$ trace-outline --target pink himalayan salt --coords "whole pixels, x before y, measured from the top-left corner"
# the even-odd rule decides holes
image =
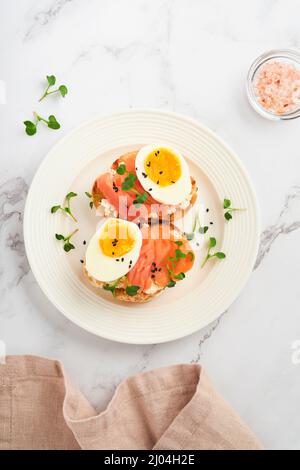
[[[257,73],[255,88],[255,92],[259,103],[267,110],[276,114],[281,115],[296,110],[300,105],[300,70],[297,70],[295,66],[286,62],[273,61],[263,64]]]

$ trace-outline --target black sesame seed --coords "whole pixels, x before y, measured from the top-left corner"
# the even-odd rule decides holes
[[[213,225],[213,222],[211,220],[210,225]]]
[[[152,188],[149,188],[148,190],[149,192],[152,191]]]
[[[118,263],[120,261],[117,257],[116,260]]]
[[[83,244],[84,245],[86,245],[86,241],[84,239]]]
[[[155,275],[153,273],[151,276],[152,279],[155,279]]]
[[[153,264],[151,265],[156,266],[156,263],[154,262],[151,263]]]
[[[142,171],[142,176],[145,178],[147,178],[147,174],[143,172]]]
[[[112,252],[112,255],[116,254],[114,253],[116,252]]]
[[[158,154],[161,152],[158,150],[157,153]]]
[[[160,175],[163,174],[163,171],[160,171],[159,173]]]
[[[171,179],[171,183],[175,184],[174,183],[176,182],[172,180]]]
[[[157,180],[156,184],[159,185],[159,180]]]
[[[151,166],[151,162],[148,162],[147,165],[147,167],[150,167]]]
[[[84,261],[85,260],[80,259],[80,263],[82,263],[83,265]]]
[[[158,271],[160,272],[162,269],[163,268],[159,268]]]
[[[208,209],[207,207],[206,212],[209,212],[209,208]]]
[[[121,262],[124,262],[124,258],[121,258]]]

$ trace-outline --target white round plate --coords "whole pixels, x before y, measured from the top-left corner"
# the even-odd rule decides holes
[[[54,305],[69,319],[79,326],[99,336],[121,342],[140,344],[167,342],[190,334],[212,322],[229,307],[244,286],[253,268],[257,253],[259,240],[259,222],[257,200],[247,173],[234,153],[212,132],[192,119],[173,113],[154,110],[134,110],[117,114],[88,123],[73,131],[54,146],[40,166],[31,185],[26,204],[24,226],[24,235],[26,250],[31,268],[41,288]],[[209,211],[203,224],[209,226],[208,236],[217,237],[217,249],[226,253],[226,260],[210,260],[204,269],[200,267],[203,250],[196,258],[195,265],[185,280],[148,303],[142,304],[132,304],[115,301],[109,292],[94,289],[87,284],[82,274],[82,265],[80,261],[84,255],[84,240],[88,241],[99,221],[89,206],[89,201],[84,192],[90,191],[93,181],[98,175],[107,170],[115,159],[127,151],[136,149],[145,144],[163,142],[179,149],[187,158],[191,172],[196,179],[199,187],[198,198]],[[72,199],[72,207],[79,221],[77,225],[63,213],[50,214],[50,208],[55,204],[62,204],[65,195],[71,190],[77,192],[79,197]],[[62,243],[55,239],[54,233],[68,233],[78,226],[80,230],[75,236],[73,242],[77,249],[67,254],[63,250]],[[225,222],[222,202],[225,197],[231,199],[234,206],[247,209],[236,214],[230,222]]]

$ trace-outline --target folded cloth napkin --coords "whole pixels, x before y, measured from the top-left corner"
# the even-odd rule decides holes
[[[145,449],[165,450],[232,449],[261,449],[260,443],[239,417],[213,388],[203,369],[198,365],[177,365],[139,374],[129,378],[120,384],[106,410],[98,414],[75,386],[66,378],[63,368],[58,361],[32,356],[7,356],[5,364],[0,365],[0,449],[63,449],[67,450],[84,449],[124,450]]]

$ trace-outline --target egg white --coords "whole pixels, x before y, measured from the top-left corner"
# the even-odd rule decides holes
[[[102,252],[99,242],[102,233],[105,229],[106,225],[110,223],[111,220],[118,220],[116,219],[109,218],[96,232],[91,239],[86,250],[85,265],[88,274],[96,279],[96,280],[108,283],[114,281],[127,274],[131,270],[138,260],[142,244],[142,234],[138,226],[134,223],[123,220],[120,222],[127,226],[130,235],[135,241],[133,249],[128,253],[123,255],[118,258],[113,258],[106,255]],[[129,268],[130,261],[132,261],[131,267]],[[124,262],[120,260],[124,258]]]
[[[183,202],[189,195],[191,191],[191,182],[189,169],[186,161],[179,151],[167,145],[161,144],[151,144],[141,148],[137,154],[135,164],[137,177],[144,189],[158,202],[169,205],[177,205]],[[175,183],[164,187],[159,186],[148,177],[144,178],[143,173],[145,173],[145,162],[150,153],[158,149],[167,149],[175,154],[179,160],[181,165],[181,176]],[[149,190],[151,187],[151,193]]]

